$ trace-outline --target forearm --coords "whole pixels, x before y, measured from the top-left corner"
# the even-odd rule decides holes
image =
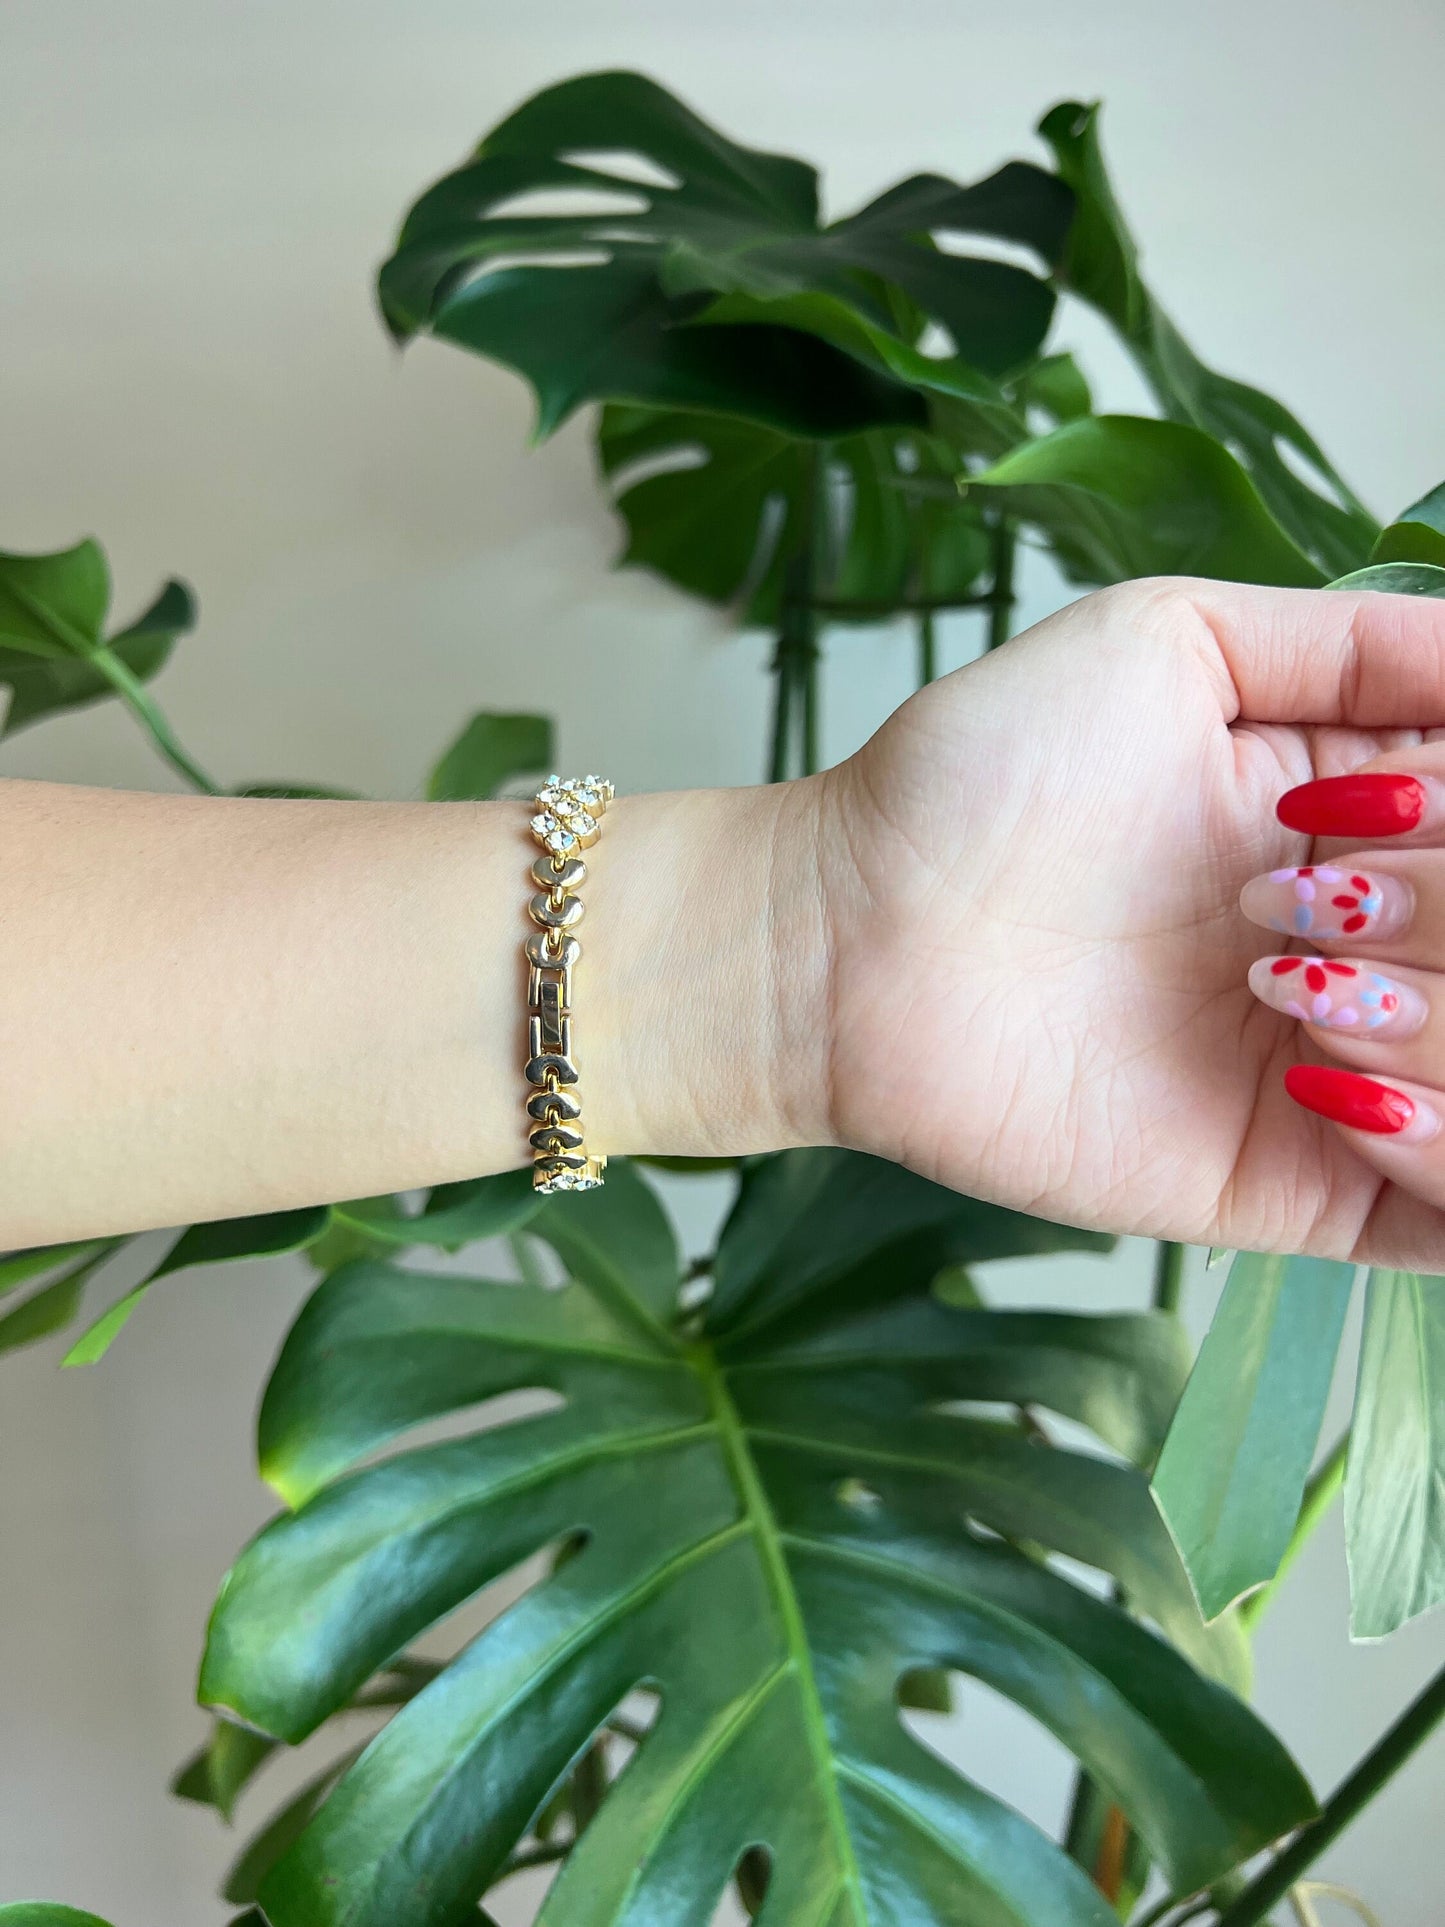
[[[522,940],[532,847],[525,804],[376,804],[161,797],[8,782],[0,790],[0,1246],[10,1247],[392,1191],[499,1171],[525,1161]],[[826,1132],[814,793],[806,784],[619,799],[590,858],[574,1025],[590,1147],[600,1151],[715,1155],[817,1140]]]

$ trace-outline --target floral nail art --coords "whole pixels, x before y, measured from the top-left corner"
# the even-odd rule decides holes
[[[1330,1029],[1372,1031],[1388,1024],[1415,1026],[1424,1010],[1417,993],[1385,976],[1362,966],[1332,959],[1284,956],[1259,960],[1250,970],[1250,988],[1265,1003],[1291,1017]]]
[[[1247,884],[1242,900],[1244,910],[1252,919],[1284,935],[1308,937],[1315,942],[1372,934],[1386,901],[1380,881],[1366,875],[1326,865],[1278,869]]]

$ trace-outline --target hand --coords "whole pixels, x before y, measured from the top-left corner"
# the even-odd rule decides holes
[[[1345,857],[1387,878],[1374,924],[1323,946],[1398,979],[1390,1024],[1376,1032],[1304,1025],[1278,1008],[1294,975],[1255,970],[1271,1008],[1250,993],[1249,968],[1269,946],[1239,908],[1240,888],[1254,875],[1311,862],[1310,839],[1276,820],[1275,803],[1292,786],[1376,764],[1423,775],[1429,807],[1410,844],[1445,836],[1445,744],[1417,749],[1445,719],[1445,605],[1409,598],[1263,589],[1184,579],[1131,584],[1085,599],[906,703],[860,752],[821,781],[823,887],[831,954],[829,1104],[836,1137],[966,1191],[1061,1220],[1194,1242],[1311,1252],[1437,1270],[1445,1261],[1445,1049],[1445,852]],[[1394,1080],[1413,1118],[1396,1130],[1341,1128],[1290,1097],[1284,1073],[1326,1051]],[[1251,891],[1250,908],[1267,921],[1294,889],[1285,879]],[[1320,1080],[1294,1078],[1302,1096],[1317,1104]]]

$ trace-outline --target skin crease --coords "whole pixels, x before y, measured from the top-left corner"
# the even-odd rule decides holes
[[[1136,583],[1086,599],[906,703],[860,753],[824,779],[833,964],[831,1106],[837,1137],[960,1188],[1053,1218],[1199,1243],[1292,1250],[1438,1270],[1445,1262],[1445,1214],[1410,1194],[1408,1161],[1299,1109],[1282,1087],[1288,1065],[1322,1057],[1309,1029],[1265,1009],[1248,991],[1245,973],[1258,955],[1285,947],[1239,914],[1238,891],[1252,874],[1311,860],[1309,840],[1277,823],[1273,806],[1287,787],[1374,763],[1413,768],[1406,752],[1445,722],[1445,606],[1392,597],[1265,590],[1186,580]]]
[[[1282,1085],[1287,1066],[1331,1055],[1427,1098],[1445,1085],[1428,1024],[1414,1045],[1328,1035],[1263,1006],[1247,988],[1251,963],[1286,946],[1240,914],[1239,889],[1252,875],[1342,854],[1278,823],[1278,797],[1308,779],[1379,764],[1444,776],[1445,602],[1168,579],[1115,588],[1081,601],[909,700],[858,753],[824,776],[763,788],[620,797],[588,862],[576,1025],[588,1143],[593,1150],[708,1156],[836,1142],[892,1158],[955,1188],[1069,1222],[1178,1239],[1445,1270],[1445,1135],[1413,1146],[1342,1129],[1298,1107]],[[0,1249],[262,1211],[472,1177],[524,1161],[521,946],[531,858],[527,804],[373,804],[143,796],[11,782],[0,790]],[[1432,968],[1445,953],[1445,897],[1418,874],[1411,931],[1359,952],[1371,966]],[[1351,858],[1378,871],[1444,863],[1445,806],[1418,833]]]

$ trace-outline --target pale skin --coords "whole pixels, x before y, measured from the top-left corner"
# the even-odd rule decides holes
[[[590,1146],[601,1151],[713,1155],[835,1142],[882,1155],[965,1191],[1062,1220],[1151,1236],[1445,1268],[1445,848],[1445,660],[1445,603],[1169,579],[1092,596],[910,700],[857,755],[822,777],[760,789],[619,798],[590,857],[575,1033]],[[0,1243],[9,1248],[398,1190],[503,1170],[525,1159],[520,1040],[529,839],[526,806],[326,803],[141,796],[10,781],[0,785]],[[1259,873],[1334,858],[1396,879],[1394,927],[1319,945],[1404,985],[1400,1017],[1365,1035],[1300,1022],[1250,992],[1249,966],[1300,946],[1257,928],[1239,909],[1240,889]],[[1428,800],[1420,826],[1387,842],[1318,850],[1274,816],[1279,795],[1312,777],[1362,769],[1410,772]],[[1288,1096],[1282,1073],[1302,1059],[1370,1072],[1415,1102],[1410,1128],[1385,1136],[1325,1121]]]

